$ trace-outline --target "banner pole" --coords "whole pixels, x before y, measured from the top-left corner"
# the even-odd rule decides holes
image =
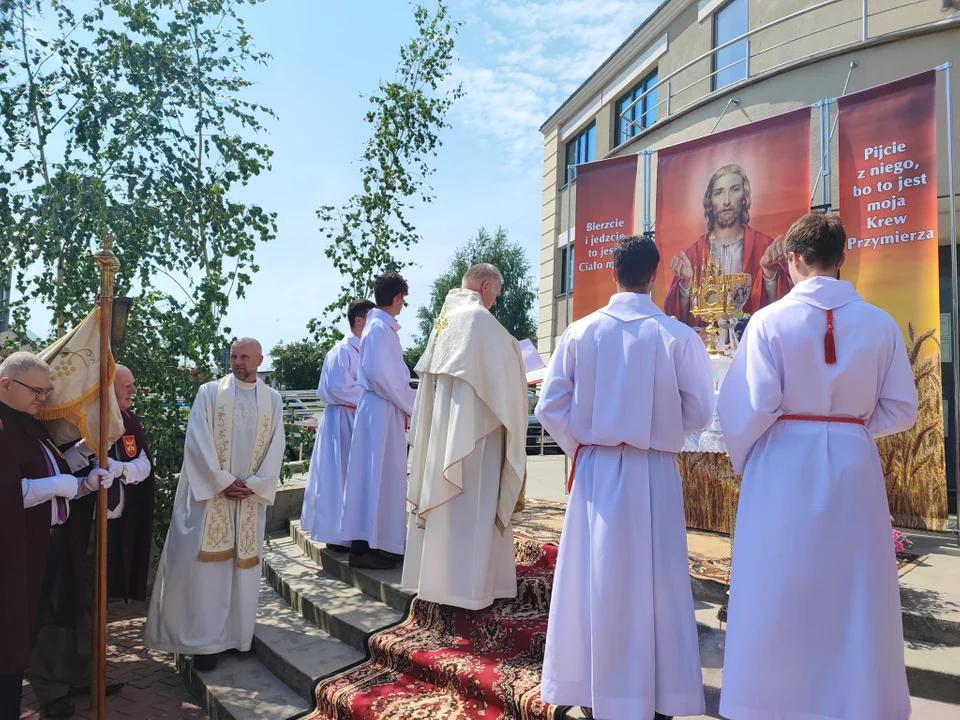
[[[571,315],[571,307],[573,291],[572,285],[573,281],[573,265],[574,261],[572,251],[573,246],[572,211],[572,183],[575,177],[576,164],[567,164],[567,236],[566,240],[567,272],[567,294],[565,306],[565,331],[569,327]],[[567,479],[569,474],[569,457],[564,452],[564,466],[563,485],[565,495],[569,493],[569,484]]]
[[[96,519],[94,598],[92,636],[91,677],[90,698],[97,720],[103,720],[106,716],[106,680],[107,550],[107,490],[101,487],[97,494]],[[109,426],[109,393],[113,391],[110,382],[112,309],[115,274],[119,268],[119,262],[112,251],[113,237],[105,235],[101,248],[94,256],[100,268],[101,278],[99,324],[100,348],[98,464],[104,468],[107,461]]]
[[[825,212],[829,205],[829,175],[830,169],[829,164],[830,160],[829,155],[829,139],[827,135],[827,129],[829,126],[829,108],[828,101],[825,99],[821,104],[819,113],[820,119],[821,159],[821,176],[822,180],[821,191],[821,203]]]
[[[956,215],[953,140],[952,63],[948,62],[936,69],[944,72],[946,105],[946,126],[949,204],[948,209],[950,229],[952,304],[951,323],[952,327],[951,348],[951,361],[953,379],[954,421],[954,435],[952,439],[955,449],[959,449],[958,436],[960,429],[960,358],[956,351],[960,329],[960,289],[958,283],[957,233]],[[960,452],[955,452],[955,473],[960,488]],[[958,530],[957,542],[960,547],[960,530]]]

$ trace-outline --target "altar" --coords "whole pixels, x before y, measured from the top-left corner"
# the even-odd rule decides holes
[[[683,485],[685,513],[687,528],[730,534],[733,530],[740,487],[740,477],[735,474],[726,451],[716,407],[719,391],[724,377],[733,359],[726,354],[711,354],[710,358],[714,377],[714,411],[710,425],[702,431],[688,435],[682,451],[678,456]]]

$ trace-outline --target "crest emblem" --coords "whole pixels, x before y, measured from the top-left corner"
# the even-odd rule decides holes
[[[122,439],[124,450],[128,457],[134,458],[138,456],[138,451],[136,437],[133,435],[124,435]]]

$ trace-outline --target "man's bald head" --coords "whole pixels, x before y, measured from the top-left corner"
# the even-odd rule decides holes
[[[478,293],[484,306],[489,310],[495,305],[503,287],[503,278],[501,273],[494,265],[487,263],[482,263],[472,266],[463,277],[461,287]]]
[[[262,355],[262,347],[259,341],[250,337],[245,337],[235,340],[230,348],[232,349],[239,347],[243,347],[249,352],[254,353],[258,355]]]
[[[252,383],[257,380],[257,369],[263,361],[262,346],[257,340],[247,337],[235,340],[231,347],[231,368],[236,379],[243,382]]]
[[[134,381],[134,376],[131,370],[125,366],[117,364],[114,385],[114,392],[121,410],[127,410],[131,407],[133,398],[136,393],[136,389]]]

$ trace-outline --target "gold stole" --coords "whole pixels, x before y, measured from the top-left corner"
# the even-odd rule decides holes
[[[258,503],[249,497],[238,502],[236,514],[231,512],[230,501],[221,493],[208,501],[205,516],[201,548],[197,558],[201,562],[218,562],[230,560],[236,555],[238,567],[242,569],[257,567],[259,563],[257,540],[257,529]],[[227,375],[220,381],[216,397],[213,436],[221,468],[227,472],[231,472],[231,449],[235,386],[233,375]],[[265,391],[263,382],[258,379],[256,386],[257,408],[257,422],[254,448],[249,475],[256,475],[269,446],[272,434],[273,400],[272,395]],[[237,518],[235,529],[234,514]]]

